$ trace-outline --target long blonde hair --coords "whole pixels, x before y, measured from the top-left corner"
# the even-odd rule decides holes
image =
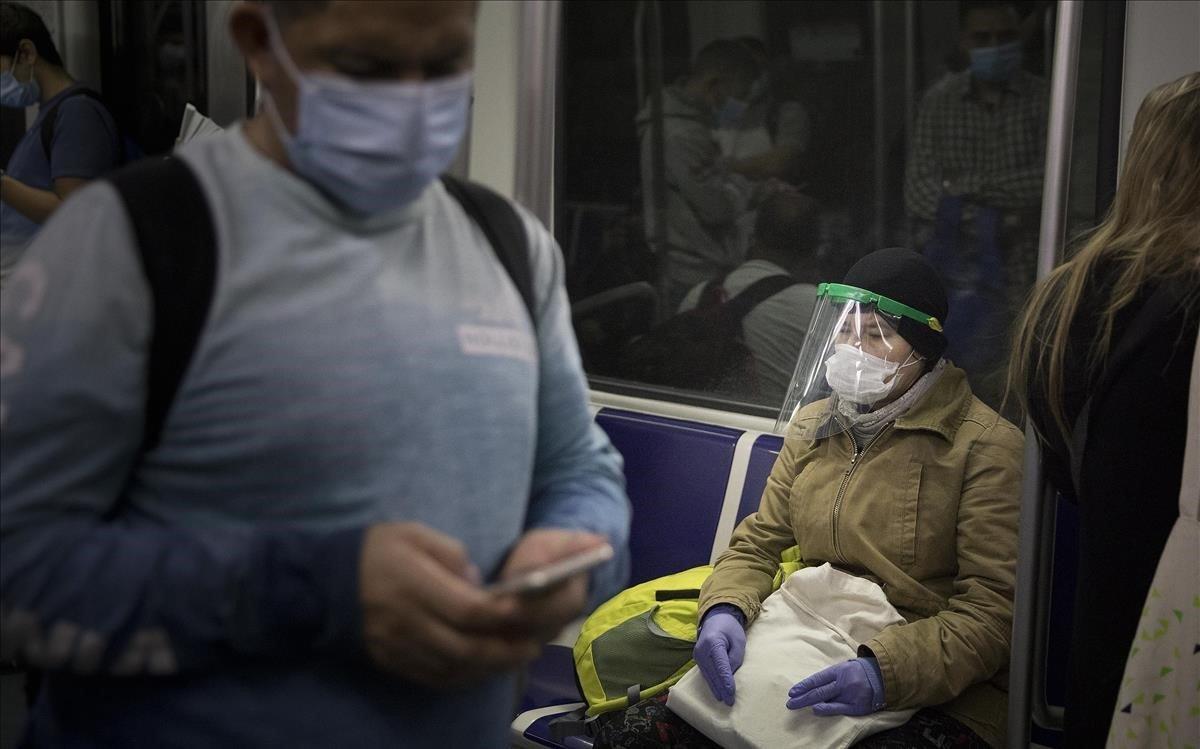
[[[1146,283],[1187,274],[1200,281],[1200,71],[1154,88],[1143,100],[1135,119],[1114,201],[1101,224],[1092,232],[1076,255],[1053,271],[1033,292],[1016,325],[1008,374],[1008,394],[1014,394],[1027,412],[1032,390],[1046,405],[1062,440],[1069,442],[1071,428],[1064,409],[1065,363],[1069,332],[1083,302],[1085,288],[1095,281],[1100,268],[1114,280],[1107,300],[1087,300],[1100,305],[1097,328],[1084,363],[1085,381],[1091,381],[1107,357],[1112,341],[1113,324],[1117,313],[1133,301]]]

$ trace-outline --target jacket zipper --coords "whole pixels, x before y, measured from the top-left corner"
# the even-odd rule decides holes
[[[838,531],[838,522],[843,498],[850,479],[860,460],[865,454],[891,427],[891,422],[885,426],[860,450],[852,432],[848,429],[847,434],[855,448],[855,452],[844,475],[835,498],[832,514],[832,529],[834,554],[842,561],[846,561],[842,555]]]

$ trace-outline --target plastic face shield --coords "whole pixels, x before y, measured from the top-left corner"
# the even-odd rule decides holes
[[[799,410],[824,399],[831,407],[834,402],[833,394],[868,411],[888,396],[903,366],[912,364],[920,358],[897,331],[900,319],[906,317],[940,331],[941,325],[937,319],[905,305],[867,290],[840,284],[821,284],[818,289],[818,301],[776,424],[776,432],[784,432]]]

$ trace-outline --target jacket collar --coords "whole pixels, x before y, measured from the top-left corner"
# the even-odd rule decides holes
[[[948,363],[946,368],[938,382],[930,391],[907,412],[896,420],[894,428],[906,430],[924,430],[936,432],[952,443],[956,434],[964,419],[972,401],[972,392],[969,386],[965,371]]]
[[[894,429],[913,431],[933,431],[952,443],[971,403],[972,394],[964,371],[948,363],[946,369],[932,389],[894,422]],[[847,427],[829,407],[829,400],[813,404],[808,414],[802,412],[796,422],[797,436],[814,442],[845,431]]]

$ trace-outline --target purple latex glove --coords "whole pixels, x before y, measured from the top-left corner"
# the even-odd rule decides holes
[[[884,705],[884,697],[882,677],[876,659],[864,657],[843,662],[827,668],[795,684],[789,691],[786,707],[793,710],[812,706],[814,715],[825,716],[837,715],[858,716],[867,715],[882,709]]]
[[[700,627],[693,655],[702,675],[716,699],[729,706],[733,706],[735,693],[733,674],[742,664],[744,656],[746,637],[744,625],[745,616],[736,606],[729,604],[717,604],[706,613]]]

